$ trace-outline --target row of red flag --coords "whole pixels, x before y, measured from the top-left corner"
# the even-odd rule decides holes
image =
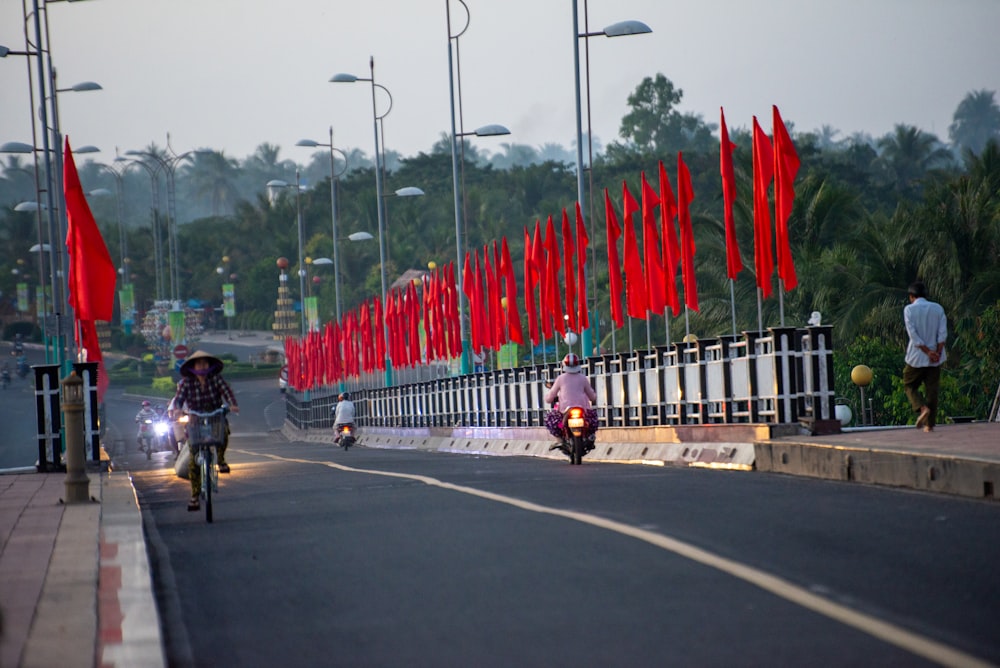
[[[509,342],[537,345],[557,334],[583,331],[589,327],[586,270],[586,256],[590,241],[578,202],[573,223],[563,208],[560,240],[552,216],[524,230],[523,300],[528,332],[522,327],[517,281],[506,237],[465,254],[461,288],[469,303],[470,342],[473,353],[497,349]],[[363,304],[344,326],[329,323],[323,337],[310,335],[304,341],[286,340],[290,368],[297,369],[289,383],[298,390],[385,368],[386,340],[390,362],[397,368],[458,357],[462,351],[458,318],[458,300],[453,263],[431,273],[422,280],[422,297],[413,283],[389,295],[384,312],[377,298]],[[665,313],[668,306],[675,317],[682,311],[676,276],[680,273],[685,307],[699,311],[694,259],[696,251],[690,208],[694,195],[690,173],[680,152],[677,157],[676,198],[663,162],[658,162],[657,191],[641,173],[640,203],[622,181],[622,225],[618,220],[608,189],[604,189],[611,317],[617,328],[624,326],[624,316],[640,319]],[[757,285],[763,298],[770,296],[775,268],[786,292],[797,285],[787,226],[794,198],[793,183],[799,167],[799,159],[777,108],[773,107],[773,143],[753,118],[754,265]],[[722,179],[728,278],[735,280],[743,267],[736,235],[733,207],[737,194],[733,153],[724,114],[720,109],[721,129],[720,171]],[[768,191],[773,180],[775,209],[773,240]],[[632,220],[639,213],[643,240],[641,253]],[[619,240],[623,238],[623,259],[619,255]],[[330,347],[326,352],[314,349],[321,344]]]

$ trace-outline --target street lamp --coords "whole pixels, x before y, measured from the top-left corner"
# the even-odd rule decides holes
[[[159,188],[158,169],[139,159],[131,159],[120,157],[116,157],[115,161],[127,163],[122,172],[122,176],[133,165],[139,166],[149,175],[151,182],[151,205],[150,212],[153,243],[155,292],[155,301],[164,301],[163,258],[163,254],[161,234],[159,219]]]
[[[461,81],[458,82],[459,130],[456,130],[455,82],[456,64],[460,76],[460,59],[458,51],[458,40],[468,28],[471,16],[467,6],[463,0],[458,0],[465,11],[466,16],[465,25],[456,33],[452,32],[450,8],[450,0],[446,0],[446,14],[449,40],[448,45],[452,159],[456,246],[456,267],[459,272],[463,264],[463,250],[462,233],[464,213],[464,176],[460,181],[459,174],[461,164],[464,175],[464,139],[462,143],[462,159],[460,163],[458,149],[458,138],[466,136],[500,136],[510,134],[510,130],[501,125],[494,124],[484,126],[470,132],[464,132],[463,120],[461,116]],[[460,370],[463,375],[471,372],[470,342],[465,317],[465,294],[460,290],[458,296],[458,314],[462,355],[460,363]],[[453,40],[455,44],[455,65],[452,60]]]
[[[572,0],[573,24],[574,68],[575,101],[577,190],[578,201],[582,207],[585,200],[583,169],[582,142],[582,126],[579,40],[583,39],[585,44],[587,101],[587,115],[588,167],[592,169],[592,145],[589,62],[589,38],[596,36],[616,37],[652,33],[651,27],[640,21],[628,20],[612,24],[597,32],[590,32],[587,5],[587,0],[584,0],[584,33],[579,33],[579,23],[578,0]],[[594,339],[599,340],[599,321],[595,312],[590,329],[584,331],[581,347],[585,357],[594,350]],[[596,269],[597,263],[596,244],[591,244],[593,296],[595,303],[597,298]],[[588,208],[590,220],[591,238],[595,238],[592,192],[592,184]]]
[[[308,333],[305,309],[305,299],[306,295],[305,286],[305,279],[306,271],[304,265],[303,253],[304,233],[300,196],[301,189],[300,178],[300,173],[296,169],[296,182],[294,186],[282,180],[276,179],[267,182],[266,186],[269,188],[287,188],[294,187],[296,195],[297,227],[298,231],[298,270],[300,286],[300,290],[302,329],[302,334],[305,335]]]
[[[338,178],[347,168],[347,155],[342,151],[334,147],[333,138],[333,130],[332,125],[329,130],[330,143],[322,143],[307,139],[299,140],[295,146],[310,147],[328,147],[330,152],[331,202],[332,238],[333,242],[333,258],[332,262],[334,267],[336,320],[339,324],[341,317],[341,303],[339,273],[339,260],[337,226],[338,215],[337,198]],[[344,168],[338,172],[335,168],[335,152],[340,153],[344,160]]]

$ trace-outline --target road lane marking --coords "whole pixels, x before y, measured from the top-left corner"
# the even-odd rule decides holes
[[[725,573],[773,594],[783,599],[846,625],[911,653],[943,665],[953,666],[986,667],[995,665],[976,657],[898,626],[831,601],[772,574],[716,554],[669,536],[586,513],[549,507],[504,495],[446,482],[423,475],[357,468],[333,462],[294,458],[264,453],[236,450],[242,453],[291,463],[318,464],[343,471],[411,480],[431,486],[453,491],[505,504],[527,511],[566,518],[634,538]]]

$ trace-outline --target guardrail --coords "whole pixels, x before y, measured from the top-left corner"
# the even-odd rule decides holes
[[[800,328],[777,328],[636,351],[586,358],[583,369],[597,392],[596,407],[602,427],[632,427],[752,423],[789,424],[834,419],[834,385],[831,326]],[[421,428],[440,427],[544,427],[544,383],[560,374],[559,364],[551,363],[446,377],[385,387],[345,386],[355,404],[356,424],[361,427]],[[302,393],[286,391],[286,420],[299,429],[330,428],[339,389],[331,387]]]

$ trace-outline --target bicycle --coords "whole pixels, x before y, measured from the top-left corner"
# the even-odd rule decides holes
[[[201,489],[200,496],[204,503],[207,522],[212,523],[213,517],[212,496],[218,492],[218,464],[217,449],[223,445],[226,431],[228,407],[224,406],[211,412],[204,413],[188,410],[189,419],[187,425],[189,447],[201,474]]]

